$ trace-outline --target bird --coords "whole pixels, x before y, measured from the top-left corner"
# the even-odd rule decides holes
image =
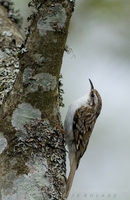
[[[101,97],[99,93],[95,88],[94,90],[94,86],[91,80],[89,78],[90,86],[90,92],[87,94],[71,103],[68,109],[65,119],[64,124],[65,138],[65,142],[68,147],[68,151],[70,164],[70,170],[69,175],[67,180],[66,191],[66,198],[68,197],[73,181],[75,173],[78,168],[80,160],[84,154],[87,148],[89,141],[91,135],[96,121],[100,113],[102,106],[102,101]]]

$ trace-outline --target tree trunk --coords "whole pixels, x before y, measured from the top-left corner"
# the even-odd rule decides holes
[[[59,107],[59,81],[62,58],[64,52],[70,18],[74,7],[74,2],[67,0],[59,0],[55,1],[45,0],[33,1],[28,5],[34,8],[33,14],[28,19],[31,23],[27,30],[25,42],[22,42],[23,39],[16,25],[13,21],[20,22],[20,17],[15,15],[8,17],[13,11],[11,3],[4,1],[0,4],[1,22],[1,37],[0,42],[1,46],[0,55],[1,59],[0,74],[0,105],[1,103],[0,112],[0,200],[24,200],[35,199],[39,200],[46,199],[65,199],[66,177],[66,154],[64,144],[64,135],[60,128],[61,126],[61,121]]]

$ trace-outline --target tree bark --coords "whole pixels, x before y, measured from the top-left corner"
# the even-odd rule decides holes
[[[71,15],[74,8],[74,2],[67,0],[58,0],[54,1],[46,0],[33,1],[28,5],[33,7],[33,13],[28,19],[31,23],[27,30],[25,43],[15,23],[11,21],[12,19],[8,18],[11,8],[2,2],[0,6],[1,20],[1,57],[0,76],[1,80],[0,91],[0,145],[0,200],[12,200],[16,199],[21,200],[38,199],[36,200],[49,199],[65,199],[66,177],[66,154],[64,144],[64,135],[60,128],[61,126],[61,120],[59,108],[59,92],[58,92],[60,72],[62,61]],[[18,22],[20,20],[14,20]]]

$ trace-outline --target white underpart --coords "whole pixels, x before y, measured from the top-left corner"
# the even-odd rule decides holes
[[[66,141],[67,144],[70,140],[73,140],[73,121],[74,115],[77,109],[83,106],[89,106],[88,103],[89,98],[89,94],[87,94],[82,97],[76,100],[70,104],[68,111],[66,115],[65,121],[64,124],[64,129],[66,133],[67,133],[69,137],[65,138],[69,141],[68,142]]]
[[[78,109],[83,106],[85,106],[89,107],[91,105],[87,104],[89,103],[89,98],[90,100],[89,94],[87,94],[82,97],[78,99],[71,103],[68,109],[68,112],[67,112],[64,124],[64,129],[66,133],[65,136],[65,141],[68,147],[69,153],[70,166],[72,166],[73,158],[74,160],[75,151],[76,151],[74,142],[73,129],[73,121],[74,115],[77,109]]]

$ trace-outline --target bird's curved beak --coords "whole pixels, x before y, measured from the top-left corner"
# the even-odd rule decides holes
[[[92,81],[89,79],[90,84],[91,88],[91,90],[95,88],[94,87]]]

